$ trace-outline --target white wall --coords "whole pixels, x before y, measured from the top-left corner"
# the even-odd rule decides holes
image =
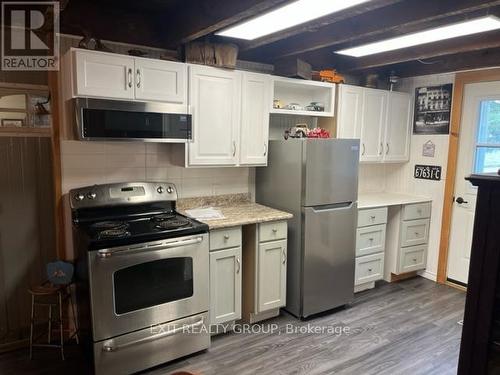
[[[410,162],[402,164],[368,165],[361,165],[359,192],[374,191],[400,192],[428,196],[432,198],[432,214],[430,227],[427,266],[423,276],[436,281],[439,249],[442,213],[444,198],[444,191],[448,152],[449,135],[411,135],[411,141]],[[454,83],[455,73],[424,76],[402,79],[397,87],[397,91],[408,92],[414,96],[415,88],[450,83]],[[413,173],[415,164],[437,165],[442,167],[442,181],[431,181],[415,179]],[[422,146],[430,139],[436,146],[436,152],[434,158],[422,156]]]

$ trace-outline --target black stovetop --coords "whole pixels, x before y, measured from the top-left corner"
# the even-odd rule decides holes
[[[180,214],[174,210],[167,210],[148,213],[142,213],[126,215],[108,216],[89,218],[83,220],[76,220],[74,224],[76,229],[81,237],[86,241],[88,250],[93,250],[111,247],[124,246],[132,244],[140,243],[189,235],[203,233],[208,231],[208,225],[186,216]]]

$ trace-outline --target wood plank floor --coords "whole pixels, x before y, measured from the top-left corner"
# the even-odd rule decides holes
[[[376,289],[357,294],[353,303],[347,308],[334,313],[303,322],[287,315],[262,323],[260,328],[270,330],[270,324],[277,324],[279,328],[273,333],[235,333],[214,337],[210,350],[171,363],[146,372],[152,375],[168,374],[181,369],[199,372],[204,375],[245,374],[384,374],[455,374],[460,343],[461,327],[457,322],[462,319],[465,300],[464,292],[418,277],[398,283],[380,285]],[[0,374],[88,374],[90,366],[83,358],[77,347],[69,347],[67,355],[68,359],[62,363],[55,352],[37,352],[34,360],[29,362],[26,350],[0,355]],[[326,331],[322,333],[286,333],[293,329],[305,329],[309,326]],[[345,333],[339,334],[332,329],[343,329]]]

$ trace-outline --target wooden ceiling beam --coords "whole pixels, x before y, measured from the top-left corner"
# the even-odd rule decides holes
[[[382,75],[386,75],[393,71],[398,77],[410,77],[433,74],[463,71],[496,67],[500,67],[500,48],[496,48],[459,54],[444,56],[433,62],[424,64],[418,61],[414,61],[387,66],[380,70],[374,71]]]
[[[170,17],[166,17],[163,40],[167,47],[175,47],[205,36],[219,30],[243,20],[247,19],[292,1],[290,0],[193,0],[191,1],[185,1],[179,6],[174,8]]]
[[[244,51],[242,57],[246,59],[257,59],[269,62],[281,58],[305,53],[334,46],[347,46],[360,44],[378,40],[382,37],[386,38],[434,27],[442,24],[445,18],[447,23],[460,21],[468,17],[478,17],[490,13],[491,7],[500,6],[500,0],[420,0],[400,2],[389,7],[379,8],[360,15],[325,26],[312,33],[305,33],[282,40],[257,49]]]
[[[500,31],[494,31],[438,42],[402,49],[360,58],[349,58],[336,67],[340,70],[345,72],[364,71],[389,65],[410,61],[437,58],[443,56],[490,49],[500,48]]]

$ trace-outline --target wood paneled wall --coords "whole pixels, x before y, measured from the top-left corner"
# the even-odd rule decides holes
[[[54,212],[51,149],[50,138],[20,137],[0,137],[0,349],[7,344],[26,339],[28,334],[30,306],[30,299],[27,289],[32,285],[38,284],[46,278],[45,264],[56,258],[54,239]]]

